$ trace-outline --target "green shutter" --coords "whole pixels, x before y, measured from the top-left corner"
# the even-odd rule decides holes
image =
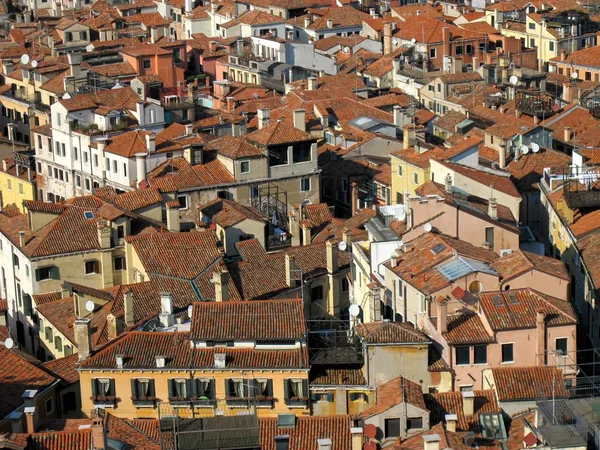
[[[272,397],[273,395],[273,380],[271,379],[269,379],[267,383],[267,396]]]
[[[285,399],[290,399],[290,381],[289,379],[285,379],[284,382],[284,393]]]
[[[155,397],[155,381],[154,379],[150,379],[149,381],[148,396],[153,397]]]
[[[169,397],[174,397],[174,379],[168,379],[168,389]]]
[[[209,398],[211,399],[215,399],[216,397],[215,380],[213,379],[211,379],[209,385],[209,391],[210,389]]]
[[[306,397],[308,396],[309,389],[308,388],[308,379],[307,381],[306,379],[302,381],[303,389],[303,396]]]
[[[51,278],[55,280],[60,280],[60,272],[59,267],[55,266],[53,266],[50,271],[51,275]]]
[[[65,356],[67,356],[72,355],[73,351],[72,348],[73,347],[69,345],[65,345],[64,348],[64,352]]]
[[[96,379],[92,379],[91,382],[91,386],[92,396],[95,397],[96,397],[97,393],[97,386]]]
[[[192,379],[186,379],[186,398],[189,399],[192,395]]]
[[[36,281],[40,282],[40,274],[39,269],[35,269],[35,277]]]
[[[115,381],[114,379],[110,379],[109,395],[111,396],[115,396],[116,394],[115,385]]]
[[[137,390],[137,382],[135,378],[131,379],[131,395],[132,397],[136,398],[138,397]]]

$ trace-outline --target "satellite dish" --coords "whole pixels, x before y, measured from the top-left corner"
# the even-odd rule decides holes
[[[431,232],[432,228],[432,225],[430,223],[426,223],[424,226],[424,230],[427,232]]]
[[[34,59],[31,63],[32,68],[36,68],[38,66],[38,62],[35,60]]]
[[[523,154],[528,154],[529,152],[529,147],[525,145],[522,145],[520,150],[521,150],[522,155]]]
[[[344,251],[346,251],[347,247],[347,245],[345,241],[341,241],[338,245],[339,250]]]
[[[519,80],[517,76],[513,75],[509,78],[509,82],[513,85],[515,85],[517,84]]]
[[[394,46],[398,46],[399,42],[398,39],[394,38],[393,41],[392,40]]]
[[[301,202],[301,207],[304,207],[311,204],[311,201],[308,199],[306,199]]]
[[[62,99],[69,99],[71,98],[70,94],[66,93],[62,96]]]
[[[530,147],[533,153],[535,153],[539,152],[540,148],[540,146],[536,143],[532,143],[531,142]]]
[[[414,45],[417,41],[416,38],[412,38],[411,41]]]
[[[90,313],[94,311],[95,307],[94,301],[88,300],[85,305],[85,307],[86,311],[90,312]]]
[[[191,305],[189,305],[187,311],[188,317],[191,319],[192,318],[193,306]]]
[[[20,62],[25,65],[29,64],[30,60],[29,55],[25,54],[23,54],[20,59]]]
[[[576,72],[574,72],[571,74],[571,78],[576,79],[578,78],[578,72],[574,71]]]
[[[349,308],[349,313],[351,317],[358,317],[360,314],[360,309],[359,305],[355,304],[352,304]]]
[[[10,350],[11,349],[14,347],[14,342],[12,338],[7,338],[4,342],[5,347]]]

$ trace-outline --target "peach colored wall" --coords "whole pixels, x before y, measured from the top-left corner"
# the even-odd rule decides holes
[[[569,299],[570,282],[566,280],[535,270],[532,270],[517,277],[504,282],[503,286],[509,285],[511,289],[531,288],[544,294],[568,301]]]
[[[427,222],[440,231],[446,234],[457,237],[478,247],[485,241],[485,227],[494,227],[494,251],[498,253],[501,249],[519,249],[519,237],[518,232],[509,230],[496,225],[492,222],[476,216],[467,212],[449,205],[442,201],[431,200],[421,203],[414,201],[410,205],[413,215],[413,224],[419,225],[402,236],[405,241],[415,238],[424,232],[423,225]]]

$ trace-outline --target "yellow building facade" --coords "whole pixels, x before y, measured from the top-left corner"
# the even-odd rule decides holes
[[[2,201],[3,205],[15,204],[20,211],[24,212],[23,201],[27,201],[36,200],[37,191],[36,190],[36,180],[35,169],[30,165],[26,166],[18,163],[21,161],[15,162],[15,158],[9,158],[2,161],[2,166],[0,172],[0,189],[2,193]],[[29,160],[29,156],[21,155],[22,161]]]

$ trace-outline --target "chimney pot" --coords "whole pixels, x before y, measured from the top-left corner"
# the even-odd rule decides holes
[[[295,287],[296,285],[295,280],[296,282],[296,269],[295,258],[286,253],[285,257],[286,275],[286,284],[290,287]]]
[[[214,356],[214,364],[215,368],[220,369],[224,369],[226,366],[226,354],[224,353],[215,353]]]
[[[307,78],[308,84],[308,90],[316,90],[317,86],[317,81],[316,77],[309,77]]]
[[[425,435],[423,436],[424,446],[424,450],[440,450],[440,443],[441,437],[437,434],[428,434],[430,435]]]
[[[229,300],[229,274],[226,270],[222,270],[213,272],[213,280],[215,287],[215,302],[221,302]]]
[[[26,242],[25,235],[25,231],[22,230],[18,232],[19,238],[19,247],[22,248],[24,247]]]
[[[326,242],[326,250],[327,272],[331,275],[337,273],[339,269],[338,252],[338,245],[336,242],[335,244],[330,240]]]
[[[124,311],[125,325],[130,326],[134,324],[134,305],[133,307],[134,294],[132,290],[127,290],[124,294]]]
[[[155,359],[157,368],[164,368],[166,363],[166,357],[164,356],[156,356]]]
[[[474,416],[474,407],[475,393],[472,391],[462,391],[463,407],[463,413],[466,418]]]
[[[75,337],[77,348],[78,356],[78,360],[81,361],[89,357],[91,353],[91,337],[90,326],[91,320],[88,318],[79,318],[75,320]]]
[[[147,152],[150,153],[155,152],[156,148],[155,143],[155,137],[154,133],[150,133],[145,136]]]
[[[161,306],[161,311],[159,314],[159,321],[162,327],[169,327],[174,324],[173,307],[173,298],[171,292],[160,292]]]
[[[305,132],[306,130],[306,111],[303,109],[298,109],[293,111],[293,121],[294,127],[300,130]]]
[[[456,432],[456,425],[458,418],[456,414],[446,414],[445,417],[446,427],[447,431],[454,432]]]
[[[269,124],[270,118],[270,109],[268,108],[261,108],[257,110],[258,124],[258,129],[262,129],[265,126]]]
[[[27,434],[33,434],[36,432],[38,417],[37,409],[33,406],[29,406],[24,408],[24,412],[26,416]]]

